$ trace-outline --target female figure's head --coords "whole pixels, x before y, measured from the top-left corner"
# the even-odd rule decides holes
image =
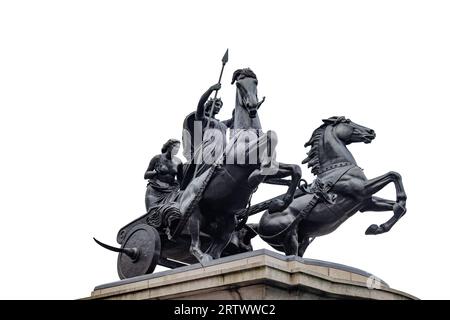
[[[223,105],[221,98],[216,98],[215,100],[210,98],[205,104],[204,106],[205,108],[205,112],[207,116],[213,117],[219,113]],[[214,102],[214,107],[213,105]]]
[[[179,150],[180,146],[180,141],[176,139],[169,139],[162,147],[161,152],[164,153],[170,153],[171,156],[173,156],[177,154]]]

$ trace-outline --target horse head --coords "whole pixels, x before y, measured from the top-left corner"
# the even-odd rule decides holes
[[[370,143],[374,138],[375,140],[376,135],[374,130],[363,126],[351,121],[342,116],[340,117],[330,117],[332,118],[322,120],[325,125],[332,125],[334,128],[334,132],[337,138],[344,142],[346,144],[356,143],[359,142]]]
[[[255,74],[252,70],[248,68],[239,69],[234,72],[232,79],[232,84],[236,83],[237,93],[236,104],[242,107],[247,111],[250,118],[255,118],[257,115],[257,110],[265,100],[265,96],[261,101],[258,101],[257,90],[257,86],[258,82],[257,78]]]
[[[308,167],[312,167],[312,173],[317,174],[321,173],[332,165],[342,163],[350,163],[357,164],[350,152],[345,146],[349,144],[359,142],[370,143],[375,137],[375,131],[369,128],[360,125],[342,116],[337,118],[336,116],[324,120],[322,125],[314,131],[310,139],[305,145],[305,147],[311,147],[307,157],[301,163],[308,163]]]

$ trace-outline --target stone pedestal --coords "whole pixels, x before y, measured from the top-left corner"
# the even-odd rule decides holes
[[[291,300],[320,299],[377,299],[401,300],[418,299],[408,294],[391,288],[385,282],[367,272],[343,265],[322,261],[283,255],[264,249],[219,259],[204,265],[197,264],[97,286],[88,299],[191,299],[212,300],[216,299],[233,300],[258,299],[262,300],[277,299]]]

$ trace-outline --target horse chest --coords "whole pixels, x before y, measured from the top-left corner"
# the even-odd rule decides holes
[[[209,202],[216,207],[223,208],[236,207],[241,208],[246,205],[252,190],[247,185],[248,174],[239,170],[235,170],[230,173],[229,171],[223,168],[218,169],[208,186],[203,198],[204,198],[205,202]]]

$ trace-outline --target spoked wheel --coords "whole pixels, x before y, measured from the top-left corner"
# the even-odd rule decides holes
[[[119,254],[117,262],[117,268],[120,279],[124,279],[143,275],[152,273],[158,263],[161,249],[161,243],[158,231],[152,226],[145,224],[139,224],[132,228],[126,235]]]

